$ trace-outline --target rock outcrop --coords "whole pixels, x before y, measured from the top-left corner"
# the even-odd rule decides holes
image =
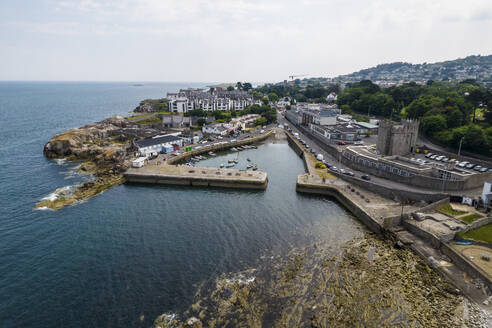
[[[140,102],[139,106],[137,106],[134,110],[134,112],[139,113],[153,113],[167,111],[168,109],[168,104],[167,99],[163,98],[159,99],[147,99]]]
[[[141,136],[146,137],[156,135],[159,131],[146,128],[120,116],[114,116],[100,122],[87,125],[83,127],[70,130],[54,136],[51,140],[46,143],[43,150],[44,155],[49,158],[66,158],[73,161],[82,163],[79,167],[79,171],[91,175],[92,179],[81,184],[71,193],[64,193],[53,199],[44,200],[36,204],[37,208],[43,207],[57,209],[91,197],[107,189],[124,182],[123,173],[129,165],[131,157],[135,150],[133,140]]]

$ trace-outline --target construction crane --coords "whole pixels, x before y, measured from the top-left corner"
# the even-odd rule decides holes
[[[304,74],[300,75],[292,75],[288,77],[292,80],[294,80],[294,78],[302,77],[307,76],[307,74]]]

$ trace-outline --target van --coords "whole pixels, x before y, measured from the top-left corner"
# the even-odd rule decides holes
[[[140,157],[136,159],[132,162],[132,167],[136,168],[140,168],[144,166],[147,159],[146,157]]]

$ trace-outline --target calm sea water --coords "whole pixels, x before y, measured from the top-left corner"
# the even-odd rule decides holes
[[[57,188],[75,184],[81,178],[70,173],[71,163],[61,164],[43,157],[42,147],[54,134],[117,114],[126,114],[143,99],[161,97],[165,94],[194,84],[146,83],[141,88],[128,83],[14,83],[0,82],[0,327],[149,327],[157,315],[166,312],[181,312],[188,306],[199,283],[221,273],[240,270],[254,264],[261,255],[295,246],[305,241],[303,231],[322,228],[325,237],[335,240],[350,238],[360,225],[336,203],[322,198],[301,196],[295,193],[295,177],[303,171],[303,163],[285,143],[265,143],[257,151],[241,152],[241,165],[245,166],[245,156],[249,157],[270,175],[267,191],[247,191],[130,185],[118,186],[83,203],[56,211],[33,210],[34,204]],[[201,163],[212,167],[226,161],[228,155]]]

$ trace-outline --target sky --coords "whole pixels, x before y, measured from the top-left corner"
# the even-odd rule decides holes
[[[238,81],[267,82],[283,81],[291,75],[306,75],[312,77],[333,77],[387,62],[404,61],[414,63],[433,62],[465,57],[469,55],[492,55],[492,1],[488,0],[283,0],[100,0],[1,0],[0,5],[0,80],[87,81],[170,81],[193,82],[234,82]]]

